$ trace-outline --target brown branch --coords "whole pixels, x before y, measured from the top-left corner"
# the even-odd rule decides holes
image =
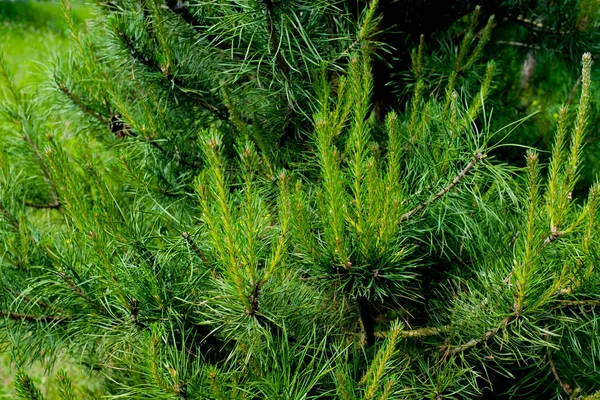
[[[275,56],[276,64],[287,80],[290,78],[289,73],[289,67],[283,57],[281,52],[279,39],[277,30],[273,22],[272,13],[273,13],[274,5],[272,0],[265,0],[266,8],[266,18],[267,30],[269,34],[269,41],[271,50]]]
[[[480,344],[486,342],[491,338],[497,334],[500,330],[507,326],[510,321],[510,317],[506,317],[502,322],[499,327],[489,330],[482,336],[476,339],[471,340],[463,344],[454,347],[446,346],[442,347],[446,355],[454,355],[468,350],[475,347]]]
[[[423,327],[418,329],[402,331],[400,333],[401,337],[406,338],[419,338],[439,335],[444,332],[448,328],[439,328]]]
[[[40,209],[60,209],[61,205],[56,198],[56,201],[51,203],[35,203],[31,201],[26,200],[25,203],[27,206]]]
[[[543,24],[526,18],[521,15],[515,16],[511,14],[507,14],[508,17],[522,25],[535,31],[540,32],[557,34],[564,35],[572,33],[573,31],[556,30],[549,28]]]
[[[197,245],[193,240],[188,233],[189,232],[183,232],[181,235],[185,240],[197,256],[204,262],[208,261],[207,260],[206,256],[201,252]]]
[[[563,383],[557,371],[553,361],[549,353],[548,360],[549,358],[549,363],[551,367],[552,373],[554,377],[557,382],[567,395],[567,396],[571,396],[572,392],[573,394],[573,389],[567,383]]]
[[[563,382],[560,377],[551,356],[550,342],[549,335],[545,333],[545,339],[548,344],[547,351],[547,356],[552,373],[556,381],[566,394],[570,398],[573,393],[573,390],[569,384]]]
[[[105,311],[104,308],[99,305],[88,295],[75,283],[63,272],[59,272],[57,276],[61,277],[71,290],[86,301],[93,307],[97,310],[104,314]]]
[[[368,300],[364,297],[357,297],[356,301],[358,309],[363,332],[364,332],[367,340],[367,344],[370,346],[374,345],[375,341],[375,321],[371,314]]]
[[[600,300],[572,300],[574,301],[568,300],[557,300],[559,301],[555,301],[559,304],[560,307],[567,307],[586,306],[590,306],[594,307],[596,306],[600,306]]]
[[[132,58],[142,64],[152,72],[159,73],[169,82],[169,86],[173,85],[183,94],[188,97],[192,97],[190,93],[194,94],[192,99],[198,103],[202,107],[206,110],[214,114],[218,118],[224,121],[229,121],[229,117],[218,108],[204,100],[199,96],[195,94],[195,91],[185,88],[185,82],[171,75],[165,73],[159,64],[154,60],[145,55],[136,48],[134,40],[123,33],[120,34],[122,42],[126,47]]]
[[[191,160],[187,160],[181,157],[181,155],[177,152],[175,155],[177,161],[181,164],[189,167],[196,168],[201,168],[202,164],[199,162]],[[159,143],[155,141],[149,137],[145,137],[145,140],[151,145],[165,154],[169,154],[169,152]],[[137,135],[132,133],[132,136],[137,137]]]
[[[425,208],[430,204],[436,201],[442,197],[455,187],[471,170],[475,165],[483,160],[487,156],[479,151],[458,175],[447,186],[442,189],[437,193],[430,199],[419,205],[415,207],[400,217],[400,222],[403,222],[411,218],[411,217]]]
[[[9,312],[0,311],[0,318],[6,318],[18,321],[35,322],[59,323],[63,323],[72,320],[72,318],[63,316],[43,315],[39,315],[25,314]]]
[[[566,104],[571,104],[576,94],[577,90],[580,85],[582,81],[582,75],[579,75],[579,76],[570,93],[567,101]]]
[[[19,222],[5,207],[1,202],[0,204],[0,212],[1,214],[4,218],[14,229],[18,231],[20,226]]]
[[[401,338],[421,338],[440,335],[441,334],[449,329],[449,327],[437,328],[427,327],[424,327],[411,330],[405,330],[400,332]],[[380,337],[387,337],[387,331],[382,331],[380,332],[376,332],[375,336]]]
[[[36,144],[32,141],[30,136],[25,132],[21,132],[23,133],[22,137],[25,142],[29,145],[33,152],[36,157],[38,165],[42,173],[42,178],[51,189],[50,194],[52,198],[52,204],[56,204],[55,209],[61,210],[60,204],[56,188],[55,182],[51,179],[51,175],[49,170],[48,165],[45,160]]]
[[[79,99],[63,84],[57,82],[58,89],[70,99],[72,103],[78,107],[84,113],[89,115],[104,125],[108,125],[110,121],[104,118],[98,113],[93,110]]]
[[[533,45],[525,43],[514,41],[509,41],[499,40],[494,43],[501,44],[505,44],[518,47],[522,47],[526,48],[535,49],[537,50],[542,49],[539,45]]]

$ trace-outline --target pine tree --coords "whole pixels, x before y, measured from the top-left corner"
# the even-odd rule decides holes
[[[49,67],[50,83],[39,90],[16,87],[0,63],[3,92],[0,156],[0,317],[0,337],[21,367],[39,358],[50,364],[67,352],[83,365],[106,375],[105,392],[108,397],[167,399],[389,399],[517,397],[597,398],[600,394],[599,351],[598,182],[582,197],[577,196],[592,105],[592,54],[583,55],[578,106],[560,108],[547,166],[536,149],[509,146],[506,137],[526,123],[525,118],[498,128],[490,107],[503,58],[495,62],[486,48],[500,16],[513,17],[530,30],[555,33],[554,48],[573,48],[567,61],[589,50],[597,34],[597,2],[579,1],[566,18],[557,19],[558,8],[545,9],[550,26],[529,17],[543,10],[511,0],[485,7],[464,3],[439,14],[454,25],[441,45],[417,32],[423,21],[418,13],[409,21],[415,50],[404,53],[389,18],[407,2],[292,0],[177,2],[173,0],[122,0],[97,3],[97,18],[87,32],[77,32],[66,0],[62,7],[72,35],[72,54]],[[23,372],[17,376],[17,395],[26,400],[43,398],[31,379]],[[58,374],[59,392],[63,399],[83,398],[64,373]],[[502,161],[506,146],[526,160],[521,168]],[[554,39],[549,35],[532,35],[539,47]],[[411,70],[395,69],[404,56]]]

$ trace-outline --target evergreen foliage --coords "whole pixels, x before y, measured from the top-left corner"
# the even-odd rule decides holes
[[[437,49],[425,36],[416,35],[414,50],[403,55],[412,68],[376,74],[382,67],[400,64],[399,33],[388,26],[389,15],[407,2],[293,0],[202,1],[121,0],[98,3],[95,23],[85,32],[77,32],[67,0],[62,5],[72,37],[73,51],[50,67],[51,83],[40,91],[16,87],[4,65],[0,64],[3,91],[0,155],[0,339],[20,367],[40,358],[50,363],[68,351],[84,365],[105,375],[107,398],[160,399],[455,399],[496,397],[595,398],[599,397],[600,321],[598,182],[591,185],[587,196],[577,197],[592,109],[592,53],[583,54],[578,106],[561,108],[547,166],[535,149],[510,146],[506,140],[528,122],[526,117],[498,128],[489,104],[502,64],[485,51],[500,16],[523,12],[516,19],[573,55],[596,50],[598,2],[580,0],[565,19],[554,17],[564,9],[504,1],[487,7],[456,6],[463,15]],[[17,395],[24,400],[44,398],[26,373],[17,376]],[[62,371],[58,377],[61,399],[82,398]],[[506,147],[525,158],[524,168],[504,162]],[[395,95],[393,103],[381,96],[381,79]],[[544,10],[550,26],[526,17]]]

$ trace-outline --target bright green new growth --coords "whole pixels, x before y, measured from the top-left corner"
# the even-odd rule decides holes
[[[560,112],[553,150],[547,170],[534,150],[528,151],[522,171],[496,160],[500,131],[492,133],[486,101],[494,88],[495,62],[478,63],[495,19],[479,27],[479,7],[471,16],[453,55],[452,70],[432,91],[424,37],[413,54],[414,91],[405,111],[389,111],[379,120],[374,110],[374,63],[381,45],[377,42],[380,20],[375,0],[358,10],[343,2],[309,1],[279,2],[249,1],[188,4],[143,0],[101,5],[105,24],[96,26],[93,35],[79,35],[71,24],[75,53],[52,70],[54,111],[76,123],[66,131],[53,126],[55,115],[37,115],[42,101],[15,87],[2,69],[8,96],[1,113],[13,128],[2,132],[8,143],[0,148],[0,339],[9,345],[18,364],[69,352],[87,367],[105,374],[107,398],[200,399],[455,399],[483,397],[491,393],[533,398],[538,388],[563,398],[598,395],[600,374],[593,365],[600,356],[598,263],[598,184],[593,186],[583,204],[570,198],[579,176],[591,99],[591,55],[583,55],[581,95],[574,128],[570,131],[566,105]],[[16,390],[22,399],[43,398],[29,377],[20,373]],[[63,399],[84,398],[61,372],[59,392]],[[463,90],[463,77],[477,67],[482,71],[476,91]],[[69,4],[63,4],[69,22]]]

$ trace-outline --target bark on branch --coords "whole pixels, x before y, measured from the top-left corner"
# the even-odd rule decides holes
[[[33,208],[44,209],[60,209],[61,206],[57,198],[54,202],[50,203],[37,203],[30,201],[25,201],[25,205],[26,205]]]
[[[480,344],[487,342],[491,338],[497,334],[500,330],[507,326],[510,321],[510,317],[506,317],[502,322],[499,327],[489,330],[480,337],[469,341],[461,345],[453,347],[444,347],[443,349],[446,355],[454,355],[466,351],[475,347]]]
[[[183,232],[181,235],[185,240],[190,247],[194,252],[203,262],[207,261],[206,257],[200,250],[195,242],[190,236],[188,232]]]
[[[110,121],[106,119],[101,115],[93,110],[87,105],[81,101],[78,97],[63,84],[57,82],[57,86],[59,90],[69,98],[74,105],[78,107],[81,111],[95,119],[99,122],[104,125],[109,125]]]
[[[479,151],[469,162],[457,176],[449,184],[434,195],[434,196],[423,203],[415,207],[400,217],[400,222],[403,222],[409,219],[417,213],[421,211],[429,205],[442,197],[452,190],[473,168],[477,164],[483,160],[487,156]]]
[[[18,231],[20,226],[19,222],[16,217],[13,216],[5,207],[1,202],[0,205],[0,213],[5,220],[17,231]]]
[[[275,60],[277,66],[284,76],[286,80],[289,80],[289,67],[282,55],[280,46],[279,35],[277,30],[273,22],[273,15],[274,5],[272,0],[266,0],[266,21],[267,29],[269,36],[269,41],[271,50],[275,56]]]
[[[190,93],[194,93],[196,91],[186,89],[186,83],[179,78],[168,75],[166,75],[160,65],[154,60],[139,51],[135,44],[134,40],[123,33],[120,36],[123,43],[129,52],[132,58],[144,65],[150,72],[159,73],[165,77],[169,84],[169,86],[173,85],[185,96],[198,103],[203,108],[211,113],[221,120],[229,122],[229,116],[218,108],[197,95],[191,96]]]
[[[69,317],[62,316],[44,315],[37,315],[17,313],[0,311],[0,318],[6,318],[17,321],[35,322],[56,323],[63,323],[67,322],[73,318]]]

